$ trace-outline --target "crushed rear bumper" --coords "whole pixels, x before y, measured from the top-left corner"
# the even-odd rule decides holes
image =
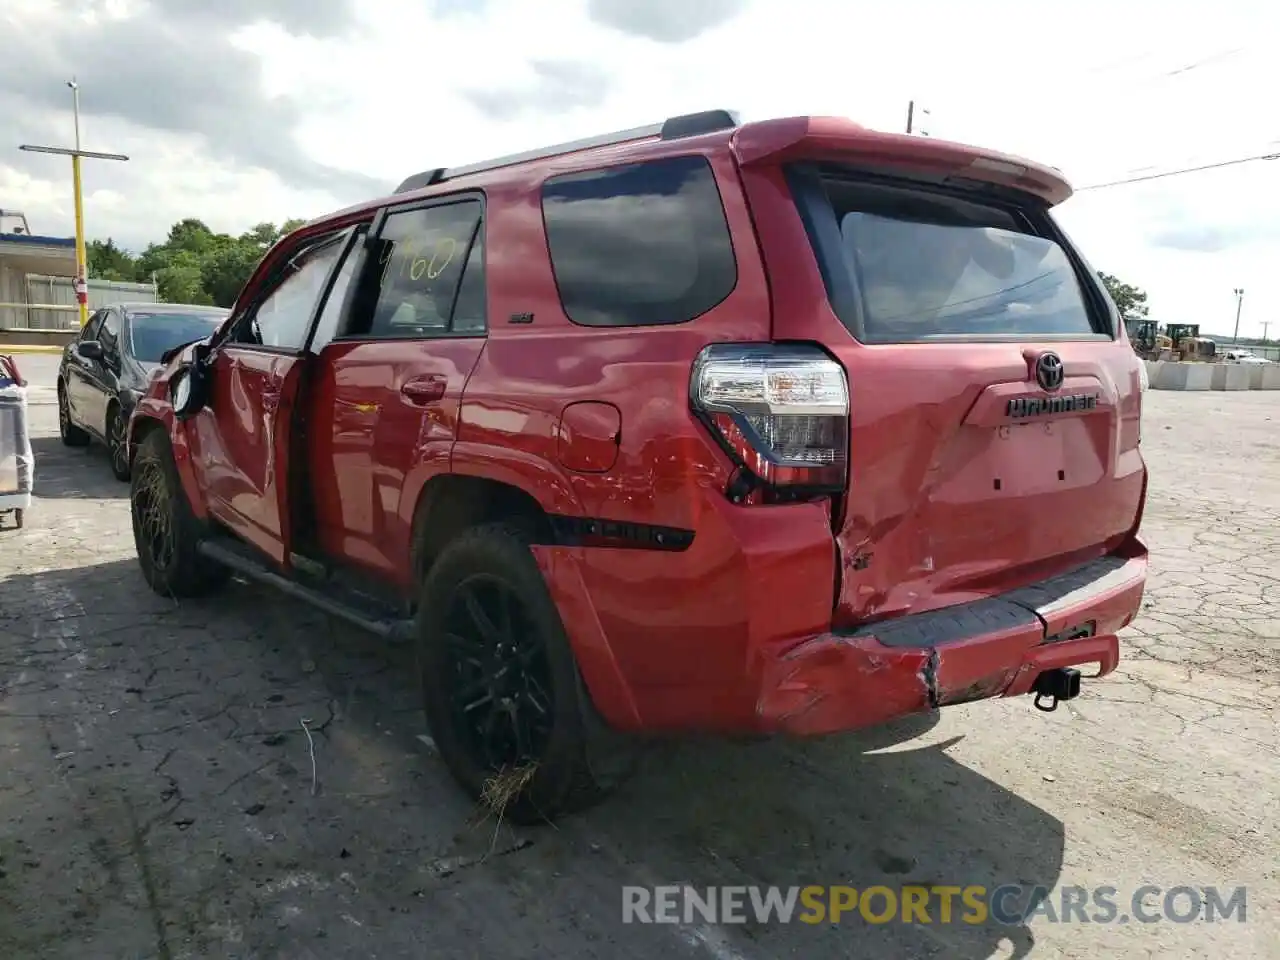
[[[1134,539],[1122,555],[1106,556],[1054,577],[1005,594],[867,625],[848,632],[830,632],[777,646],[766,656],[755,717],[760,731],[813,735],[856,729],[944,706],[982,699],[1028,694],[1040,673],[1057,668],[1097,664],[1096,678],[1115,670],[1119,659],[1118,631],[1129,624],[1140,609],[1147,573],[1147,550]]]

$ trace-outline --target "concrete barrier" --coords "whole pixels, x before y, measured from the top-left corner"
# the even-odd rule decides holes
[[[1250,390],[1250,370],[1246,365],[1235,363],[1219,363],[1211,366],[1211,386],[1213,390]]]
[[[1157,378],[1152,382],[1152,388],[1165,390],[1206,391],[1212,389],[1213,377],[1213,366],[1201,363],[1158,362]]]
[[[1160,381],[1157,389],[1192,391],[1207,391],[1212,388],[1213,378],[1213,367],[1207,364],[1190,362],[1162,362],[1160,372]]]
[[[1201,363],[1157,360],[1144,360],[1151,389],[1193,391],[1280,390],[1280,364]]]
[[[1183,364],[1187,367],[1185,389],[1189,391],[1197,390],[1212,390],[1214,367],[1208,364],[1194,363]]]
[[[1155,369],[1151,376],[1151,385],[1152,389],[1171,390],[1178,390],[1185,389],[1186,376],[1185,371],[1185,365],[1163,361],[1157,361],[1154,365]]]

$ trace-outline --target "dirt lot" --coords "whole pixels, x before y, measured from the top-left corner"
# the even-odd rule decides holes
[[[1280,919],[1277,915],[1280,741],[1280,394],[1151,394],[1144,439],[1153,474],[1145,527],[1155,569],[1143,619],[1127,634],[1122,669],[1055,714],[1036,713],[1027,700],[966,705],[891,731],[807,743],[689,744],[658,749],[626,790],[605,807],[552,828],[517,831],[477,819],[424,741],[406,651],[387,648],[261,588],[238,584],[216,602],[174,605],[146,591],[133,558],[125,487],[111,479],[103,452],[62,449],[52,405],[34,407],[39,499],[24,530],[0,535],[0,958],[355,957],[711,957],[720,960],[838,957],[1280,958]],[[1063,888],[1114,886],[1122,915],[1140,885],[1248,887],[1246,922],[1059,922],[1038,915],[1027,925],[865,923],[722,926],[621,924],[622,885],[623,884],[1019,884]]]

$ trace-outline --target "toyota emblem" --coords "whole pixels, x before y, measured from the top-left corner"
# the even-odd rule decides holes
[[[1035,369],[1036,379],[1040,387],[1046,391],[1054,391],[1061,387],[1064,379],[1064,369],[1062,361],[1056,353],[1047,352],[1040,355],[1036,360]]]

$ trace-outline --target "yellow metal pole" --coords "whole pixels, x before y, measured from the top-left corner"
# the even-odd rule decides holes
[[[87,281],[87,261],[83,214],[81,170],[81,157],[77,154],[72,156],[77,269],[76,286]],[[82,329],[87,323],[88,317],[87,298],[79,301],[80,325]],[[79,300],[79,289],[76,294]]]
[[[89,314],[87,300],[87,258],[83,211],[83,200],[81,170],[81,157],[126,161],[130,159],[125,155],[82,150],[79,117],[79,89],[77,81],[73,78],[66,83],[73,93],[73,112],[75,128],[75,149],[28,144],[19,145],[20,150],[49,154],[69,155],[72,159],[74,206],[76,235],[75,239],[76,271],[74,283],[81,329],[87,325]]]

